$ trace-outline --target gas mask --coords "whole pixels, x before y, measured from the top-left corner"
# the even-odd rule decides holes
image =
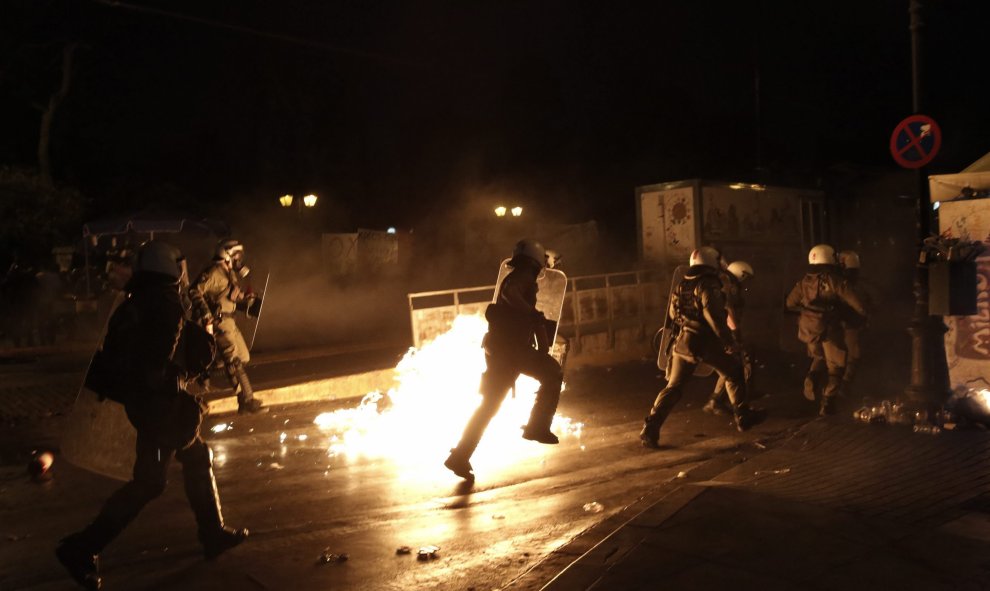
[[[237,251],[231,257],[231,266],[240,278],[246,277],[250,272],[250,268],[244,264],[244,258],[243,251]]]

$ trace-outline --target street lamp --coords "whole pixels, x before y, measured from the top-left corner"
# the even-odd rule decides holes
[[[498,217],[503,217],[506,215],[507,209],[505,206],[498,205],[494,210],[495,215]]]
[[[279,197],[278,200],[281,206],[285,208],[290,208],[295,202],[300,212],[304,207],[309,208],[314,208],[318,200],[317,196],[313,194],[309,194],[305,196],[299,201],[295,200],[294,196],[290,194],[286,194]]]
[[[517,217],[521,216],[523,210],[521,206],[516,206],[511,209],[511,213],[513,217]]]

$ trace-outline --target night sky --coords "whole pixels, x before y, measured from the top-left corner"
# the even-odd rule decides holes
[[[2,0],[0,78],[0,164],[35,166],[39,115],[30,103],[44,101],[58,83],[60,46],[69,40],[81,43],[69,95],[58,113],[52,141],[56,179],[80,187],[89,198],[87,215],[94,216],[166,201],[208,215],[227,203],[239,208],[272,207],[277,194],[315,192],[325,199],[326,229],[417,225],[425,218],[472,200],[485,205],[505,197],[571,222],[629,214],[635,185],[695,177],[815,186],[838,163],[896,170],[886,148],[893,125],[912,112],[908,0],[809,2],[654,2],[650,3],[512,2],[333,2],[310,0],[261,0],[230,2],[139,0],[115,7],[90,0]],[[986,2],[925,1],[925,107],[941,124],[946,139],[931,172],[957,171],[990,150],[990,102],[987,98]],[[125,5],[165,10],[170,14],[125,9]],[[759,73],[759,109],[754,95]]]

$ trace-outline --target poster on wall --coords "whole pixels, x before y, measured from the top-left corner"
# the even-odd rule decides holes
[[[761,191],[738,189],[721,186],[705,186],[702,193],[704,219],[702,224],[705,241],[728,241],[783,242],[800,241],[800,201],[795,194],[772,189]]]
[[[643,250],[642,255],[644,262],[662,263],[664,254],[663,209],[661,193],[657,191],[640,193],[641,228],[642,244]]]
[[[977,261],[977,314],[970,316],[944,317],[948,330],[944,339],[952,387],[967,385],[976,389],[990,387],[990,256],[981,256]],[[990,250],[990,198],[965,201],[943,202],[939,210],[939,231],[949,237],[983,242]]]
[[[692,187],[677,188],[661,192],[663,207],[663,223],[665,252],[664,256],[665,262],[673,264],[683,264],[689,257],[691,252],[696,246],[694,204],[694,192]]]

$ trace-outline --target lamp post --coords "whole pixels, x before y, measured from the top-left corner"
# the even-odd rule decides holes
[[[315,207],[318,201],[318,197],[314,194],[309,194],[298,200],[291,194],[286,194],[279,197],[278,201],[281,206],[286,209],[292,207],[293,203],[296,203],[297,207],[297,211],[301,214],[304,208],[309,209]]]
[[[928,202],[928,190],[924,168],[917,168],[916,172],[917,194],[917,224],[919,251],[915,269],[914,286],[915,304],[908,331],[912,339],[911,370],[911,382],[905,393],[909,399],[932,410],[941,406],[950,394],[948,370],[943,337],[948,330],[940,316],[931,316],[929,308],[929,277],[924,240],[929,237],[931,229],[931,208]],[[912,106],[915,114],[922,112],[922,42],[921,33],[923,26],[921,0],[909,0],[912,64]]]

